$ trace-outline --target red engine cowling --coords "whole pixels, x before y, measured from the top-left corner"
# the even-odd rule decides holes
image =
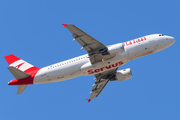
[[[130,68],[128,68],[126,69],[117,71],[116,74],[115,79],[119,81],[123,81],[131,78],[132,76],[132,74]]]

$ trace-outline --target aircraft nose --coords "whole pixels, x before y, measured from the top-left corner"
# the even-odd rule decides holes
[[[170,36],[169,35],[168,40],[170,45],[171,45],[175,42],[175,38]]]

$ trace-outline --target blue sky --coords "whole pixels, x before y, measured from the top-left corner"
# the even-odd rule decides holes
[[[27,119],[25,120],[40,119],[46,120],[53,119],[63,119],[70,120],[74,119],[81,120],[79,119],[93,120],[100,119],[107,120],[111,119],[118,120],[153,120],[165,119],[180,120],[180,100],[179,93],[180,89],[179,68],[179,63],[180,59],[179,54],[180,49],[179,45],[180,35],[179,37],[180,19],[180,1],[176,0],[153,0],[149,1],[139,0],[130,0],[122,1],[118,0],[104,1],[93,0],[89,1],[79,0],[68,0],[64,1],[54,0],[48,1],[30,0],[32,1],[22,0],[15,1],[7,0],[0,0],[0,38],[1,42],[0,47],[1,78],[0,91],[1,96],[0,109],[0,119],[7,120]],[[86,50],[80,50],[81,46],[76,41],[72,42],[73,38],[68,30],[61,25],[63,23],[73,24],[75,25],[90,35],[106,45],[113,44],[126,41],[146,35],[157,33],[161,33],[175,37],[176,41],[173,45],[166,49],[157,53],[134,60],[119,68],[120,69],[131,68],[133,75],[131,79],[121,82],[109,82],[98,98],[93,99],[89,104],[85,99],[90,97],[90,92],[94,83],[93,76],[83,76],[62,82],[34,85],[29,85],[22,94],[16,96],[17,86],[7,86],[9,80],[14,78],[7,69],[8,65],[4,58],[5,55],[13,54],[34,65],[40,68],[52,64],[84,54],[86,54]]]

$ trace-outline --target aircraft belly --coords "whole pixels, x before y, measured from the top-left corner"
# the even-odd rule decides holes
[[[57,70],[56,72],[50,73],[48,74],[50,79],[50,80],[47,81],[50,82],[54,82],[67,80],[78,76],[82,75],[79,68],[79,65],[74,65],[76,66],[71,66],[64,69]]]
[[[40,70],[36,75],[34,79],[34,84],[48,83],[53,82],[62,81],[76,77],[82,75],[80,71],[80,65],[78,64],[75,65],[63,67],[55,68],[51,70],[50,71],[47,67],[40,69]]]

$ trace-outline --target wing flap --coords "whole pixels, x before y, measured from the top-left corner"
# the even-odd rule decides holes
[[[98,96],[107,84],[109,81],[110,80],[103,80],[102,82],[96,83],[93,87],[90,98],[89,97],[90,100],[96,97],[98,97]]]
[[[118,68],[114,69],[111,70],[107,71],[106,71],[102,73],[96,74],[95,75],[96,78],[94,79],[96,80],[94,85],[93,86],[90,97],[89,99],[87,99],[89,103],[90,101],[91,100],[95,98],[95,97],[99,97],[98,96],[107,84],[109,81],[109,80],[113,78]]]

